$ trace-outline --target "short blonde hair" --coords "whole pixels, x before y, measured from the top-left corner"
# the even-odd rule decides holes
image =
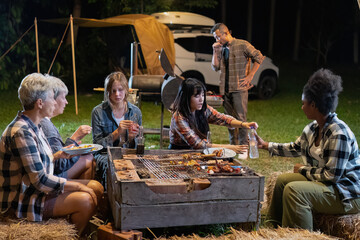
[[[111,93],[112,87],[115,81],[118,81],[125,91],[125,96],[124,101],[127,101],[129,93],[129,89],[128,82],[125,75],[121,72],[117,71],[119,72],[114,72],[108,75],[105,80],[104,85],[104,101],[110,101],[109,98],[109,97]]]
[[[68,93],[68,89],[64,82],[60,79],[56,77],[46,74],[45,77],[47,77],[52,83],[54,91],[54,99],[56,99],[60,94],[61,93],[65,93],[66,96]]]
[[[35,102],[39,99],[42,99],[44,102],[48,96],[49,92],[53,91],[53,87],[52,83],[49,78],[44,76],[43,74],[37,73],[34,73],[27,75],[22,81],[18,89],[18,97],[25,111],[26,110],[32,110],[34,107]]]

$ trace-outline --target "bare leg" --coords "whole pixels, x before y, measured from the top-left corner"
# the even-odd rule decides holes
[[[104,189],[102,185],[97,181],[93,180],[77,179],[71,179],[71,181],[78,182],[79,182],[85,185],[93,190],[97,197],[99,204],[100,199],[103,197]]]
[[[85,192],[72,192],[66,191],[55,198],[55,202],[53,206],[51,204],[52,199],[47,197],[45,204],[45,209],[50,206],[52,211],[47,212],[47,217],[62,217],[70,215],[71,222],[75,225],[79,232],[79,236],[82,233],[91,217],[94,215],[97,207],[93,199],[89,193]],[[104,189],[102,185],[98,182],[94,180],[73,180],[83,184],[92,189],[97,196],[98,202],[102,197]]]
[[[87,154],[89,155],[84,155],[80,156],[79,160],[67,171],[68,177],[68,179],[92,179],[94,178],[95,162],[92,154]]]
[[[66,192],[59,195],[56,199],[52,213],[49,217],[62,217],[70,215],[71,222],[75,225],[79,232],[79,235],[81,235],[87,224],[90,219],[95,212],[96,206],[90,194],[85,192]]]

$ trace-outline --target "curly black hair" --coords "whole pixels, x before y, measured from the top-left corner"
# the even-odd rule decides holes
[[[326,115],[331,112],[335,111],[338,104],[338,94],[343,90],[342,85],[342,79],[340,76],[336,75],[330,70],[321,68],[314,73],[309,79],[303,89],[303,94],[305,99],[309,102],[314,102],[320,113]]]

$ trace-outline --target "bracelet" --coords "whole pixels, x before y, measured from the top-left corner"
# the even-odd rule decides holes
[[[243,125],[243,122],[241,122],[240,126],[242,129]]]

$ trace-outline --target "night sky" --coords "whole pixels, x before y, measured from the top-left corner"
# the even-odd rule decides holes
[[[276,0],[274,36],[273,58],[280,57],[291,58],[293,50],[296,18],[296,13],[302,1],[301,30],[300,49],[301,53],[299,57],[307,59],[311,60],[311,51],[308,49],[316,44],[320,31],[323,43],[329,40],[332,42],[329,52],[329,61],[347,63],[351,63],[353,59],[353,35],[354,29],[359,30],[360,23],[360,11],[356,0],[348,0],[344,1],[334,0]],[[249,0],[226,0],[226,17],[222,16],[222,6],[219,0],[218,6],[214,9],[193,9],[193,12],[201,14],[214,19],[217,22],[221,22],[225,17],[225,22],[232,31],[234,37],[247,40],[247,27],[248,5]],[[253,23],[251,43],[265,54],[268,54],[270,11],[270,6],[271,0],[252,0],[253,4],[253,15],[252,19]],[[26,1],[28,10],[21,23],[22,27],[25,32],[27,26],[32,24],[34,17],[41,19],[64,17],[68,17],[68,13],[72,6],[72,1],[64,1],[54,0],[51,9],[41,9],[41,4],[33,4],[37,1]],[[98,9],[91,8],[87,1],[83,1],[81,16],[89,18],[100,18]],[[52,25],[46,25],[44,29],[40,29],[42,33],[47,32],[63,30],[63,28],[55,27]],[[58,11],[54,11],[56,8],[64,10]],[[14,5],[18,1],[11,1]]]
[[[311,55],[308,47],[314,45],[314,39],[321,32],[324,41],[329,38],[334,42],[329,53],[329,61],[347,63],[352,62],[353,58],[353,30],[360,27],[359,20],[359,8],[356,0],[336,1],[338,0],[303,0],[301,21],[300,48],[300,58],[307,58],[307,54]],[[280,57],[291,58],[293,51],[295,33],[296,15],[300,0],[276,0],[276,8],[275,13],[273,58]],[[270,0],[253,0],[253,15],[252,44],[266,54],[268,50],[270,13]],[[226,13],[225,22],[232,31],[234,37],[246,40],[247,28],[248,0],[226,0]],[[211,18],[220,23],[223,19],[221,13],[221,4],[218,9],[197,11]]]

